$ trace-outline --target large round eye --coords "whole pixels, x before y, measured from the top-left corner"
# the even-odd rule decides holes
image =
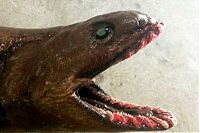
[[[106,25],[107,26],[102,26],[97,29],[96,34],[96,38],[99,39],[104,39],[109,35],[111,31],[110,27]]]

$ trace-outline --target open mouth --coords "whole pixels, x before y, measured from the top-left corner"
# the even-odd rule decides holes
[[[169,111],[162,109],[158,107],[154,107],[147,105],[139,105],[132,103],[121,101],[112,97],[107,94],[91,81],[93,83],[88,85],[80,86],[79,88],[74,94],[75,99],[79,101],[84,107],[97,114],[104,120],[109,123],[115,127],[119,127],[124,129],[141,130],[164,130],[176,125],[176,119],[173,114]],[[128,58],[137,52],[137,51],[145,46],[153,40],[159,35],[162,30],[163,24],[161,23],[157,23],[147,28],[145,35],[141,40],[139,43],[138,48],[133,50],[129,50],[125,52],[125,58]]]

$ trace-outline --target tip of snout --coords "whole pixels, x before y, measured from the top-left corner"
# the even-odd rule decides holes
[[[139,13],[137,14],[138,22],[138,26],[141,27],[146,27],[150,25],[158,25],[156,26],[161,28],[160,29],[159,31],[162,31],[164,27],[164,23],[162,22],[160,22],[153,17],[147,15],[145,14]]]
[[[158,21],[153,17],[148,17],[149,24],[150,23],[154,24]]]
[[[158,21],[153,17],[149,17],[148,15],[148,23],[150,26],[151,24],[153,28],[154,26],[154,32],[157,36],[163,31],[164,27],[164,23],[162,21]]]
[[[162,22],[157,22],[155,27],[157,32],[159,32],[159,34],[163,31],[164,27],[164,23]]]
[[[148,22],[152,24],[156,24],[156,23],[161,25],[163,28],[164,24],[164,23],[157,20],[153,17],[148,17]]]

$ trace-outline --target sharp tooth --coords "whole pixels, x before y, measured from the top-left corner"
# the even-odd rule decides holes
[[[154,122],[154,121],[147,117],[141,116],[141,117],[143,120],[143,124],[147,127],[151,129],[153,129],[157,128],[157,123]]]
[[[140,129],[142,125],[142,120],[143,122],[142,118],[139,117],[141,116],[135,116],[137,117],[132,116],[131,118],[132,120],[132,124],[138,129]]]
[[[105,117],[106,113],[103,109],[95,107],[94,110],[98,113],[103,117]]]
[[[113,119],[113,115],[111,111],[106,111],[107,116],[110,118],[111,121]]]
[[[157,123],[159,125],[160,124],[164,129],[168,129],[169,128],[169,124],[165,121],[153,116],[149,118],[151,119]]]
[[[177,122],[175,117],[174,116],[171,112],[162,112],[164,113],[159,113],[161,114],[157,117],[163,120],[167,121],[168,124],[172,126],[175,125],[176,125]]]
[[[92,81],[95,82],[96,80],[96,78],[92,78]]]
[[[117,123],[120,124],[124,124],[126,121],[122,114],[121,115],[118,111],[118,113],[113,113],[113,117],[112,121]]]

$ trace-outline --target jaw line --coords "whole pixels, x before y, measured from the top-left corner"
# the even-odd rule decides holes
[[[78,102],[82,107],[87,108],[87,111],[88,115],[92,116],[98,119],[105,122],[104,124],[107,124],[119,130],[165,130],[175,125],[176,125],[176,119],[173,114],[169,111],[160,108],[147,105],[140,105],[132,103],[130,103],[116,99],[105,93],[95,84],[92,84],[96,86],[97,87],[92,86],[91,88],[87,89],[87,91],[89,90],[92,94],[92,96],[95,96],[95,100],[90,98],[91,95],[83,95],[79,92],[80,88],[72,95]],[[133,112],[134,114],[130,113],[129,112],[129,111]],[[135,111],[139,113],[137,114],[134,113]],[[100,95],[100,100],[99,98]]]

